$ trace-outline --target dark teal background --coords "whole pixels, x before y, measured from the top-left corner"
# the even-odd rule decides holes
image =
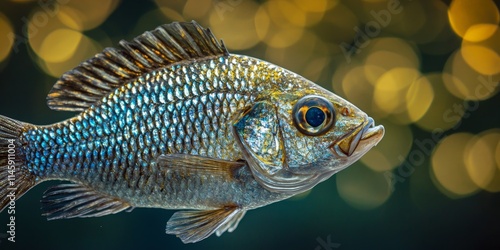
[[[320,242],[331,240],[337,249],[500,249],[500,193],[481,192],[466,198],[454,200],[446,197],[430,184],[425,192],[429,194],[422,206],[415,206],[409,196],[408,181],[398,184],[389,200],[376,209],[365,211],[354,209],[341,199],[336,189],[336,179],[334,177],[316,186],[309,195],[301,199],[291,199],[248,212],[234,233],[226,233],[220,237],[212,236],[198,243],[185,245],[176,237],[164,234],[166,222],[175,211],[156,209],[136,209],[129,213],[125,212],[114,215],[96,218],[48,221],[40,215],[40,198],[46,188],[59,182],[54,181],[37,186],[16,202],[16,243],[8,242],[4,235],[7,230],[8,214],[4,210],[0,216],[0,249],[267,249],[329,249],[321,246]],[[46,96],[56,79],[48,76],[33,62],[29,54],[33,53],[26,45],[21,44],[17,53],[12,53],[8,59],[0,64],[0,114],[35,124],[51,124],[70,117],[75,114],[50,110],[46,105]],[[124,1],[99,28],[112,37],[114,45],[121,39],[131,39],[141,32],[130,30],[142,14],[156,8],[155,3],[148,1]],[[465,119],[456,131],[477,132],[500,126],[500,116],[498,112],[500,96],[481,102],[478,110]],[[28,15],[37,3],[23,4],[21,8],[10,8],[14,4],[1,1],[0,8],[10,9],[6,14],[13,23],[16,32],[20,32],[24,23],[21,18]],[[442,68],[447,56],[426,58],[425,54],[421,60],[424,72]],[[429,133],[412,126],[414,138],[429,138]],[[147,20],[150,30],[169,20],[158,18],[158,20]],[[413,175],[428,175],[428,164],[423,164]],[[235,51],[242,54],[260,57],[256,51]],[[330,78],[323,78],[318,81],[328,84]],[[86,34],[93,36],[92,30]],[[355,163],[351,168],[357,168]]]

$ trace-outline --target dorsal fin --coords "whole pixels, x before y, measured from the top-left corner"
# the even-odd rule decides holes
[[[190,22],[177,22],[160,26],[152,31],[148,31],[128,42],[123,40],[119,42],[119,48],[107,48],[89,60],[85,61],[75,68],[63,74],[53,87],[47,98],[48,107],[55,110],[82,111],[89,107],[107,95],[113,90],[135,79],[144,74],[160,68],[183,62],[207,59],[229,55],[222,41],[218,41],[209,29],[204,28],[194,21]]]

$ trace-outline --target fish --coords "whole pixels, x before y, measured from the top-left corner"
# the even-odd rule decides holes
[[[308,190],[354,163],[381,140],[385,132],[383,125],[376,125],[373,119],[348,101],[297,74],[265,61],[248,56],[229,53],[222,40],[218,40],[211,31],[193,21],[164,24],[129,41],[122,40],[116,48],[108,48],[62,75],[47,96],[47,104],[52,110],[76,112],[75,117],[50,125],[35,125],[0,115],[0,212],[12,201],[19,198],[37,184],[52,180],[64,181],[45,190],[41,200],[42,212],[48,220],[102,216],[139,208],[156,208],[177,210],[167,222],[165,233],[175,235],[185,243],[199,242],[213,234],[219,236],[225,232],[233,232],[247,211],[277,202]]]

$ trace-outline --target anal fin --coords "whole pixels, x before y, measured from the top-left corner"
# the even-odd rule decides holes
[[[185,243],[194,243],[202,240],[208,237],[215,232],[219,236],[226,231],[232,232],[236,227],[244,215],[246,211],[236,206],[229,206],[215,210],[201,211],[181,211],[174,213],[174,214],[167,223],[166,230],[166,234],[173,234],[180,238]]]
[[[96,217],[115,213],[132,208],[130,204],[124,200],[97,192],[90,188],[80,184],[72,183],[67,184],[62,184],[51,187],[45,192],[41,201],[42,203],[42,207],[43,215],[48,217],[48,220],[67,218],[84,217]]]

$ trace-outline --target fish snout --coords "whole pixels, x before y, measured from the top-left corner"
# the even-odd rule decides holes
[[[368,117],[365,122],[356,127],[344,136],[334,142],[330,147],[331,151],[338,157],[352,157],[359,158],[371,148],[376,145],[382,138],[385,132],[385,128],[381,125],[375,125],[374,120],[370,117]]]

